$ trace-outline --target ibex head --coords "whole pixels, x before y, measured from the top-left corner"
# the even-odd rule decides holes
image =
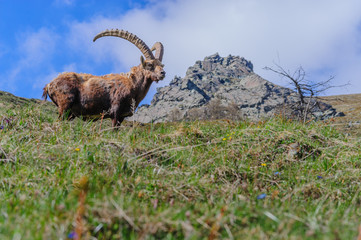
[[[152,72],[152,80],[157,82],[160,80],[164,79],[165,75],[165,71],[163,70],[164,64],[163,66],[162,61],[164,50],[162,43],[156,41],[151,50],[138,36],[123,30],[113,29],[111,30],[106,30],[98,34],[94,37],[93,42],[102,37],[106,36],[110,36],[119,37],[127,40],[132,43],[141,51],[144,56],[145,57],[141,56],[141,66],[146,70]],[[152,54],[155,49],[155,55]]]

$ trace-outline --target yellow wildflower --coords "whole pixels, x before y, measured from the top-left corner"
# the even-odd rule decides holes
[[[80,148],[75,148],[75,151],[80,151]]]
[[[264,167],[268,165],[266,163],[262,163],[261,166],[265,166]]]

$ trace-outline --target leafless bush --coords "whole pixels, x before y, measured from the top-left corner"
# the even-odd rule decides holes
[[[209,119],[213,120],[216,119],[220,119],[225,118],[226,114],[225,113],[225,106],[223,106],[221,101],[219,98],[215,98],[215,99],[210,100],[208,104],[206,105],[205,112],[206,118]]]
[[[221,100],[219,98],[215,98],[210,101],[207,105],[190,109],[183,115],[178,108],[173,108],[170,112],[168,116],[169,121],[174,121],[187,120],[191,121],[202,120],[208,120],[227,119],[235,121],[243,120],[245,118],[241,110],[237,104],[233,102],[227,105],[223,105]]]
[[[203,120],[205,116],[204,110],[201,108],[193,108],[189,110],[186,115],[186,119],[189,120],[193,121],[198,120]]]
[[[275,64],[276,68],[265,67],[264,70],[269,70],[281,76],[282,78],[286,78],[290,85],[292,90],[294,90],[297,96],[298,100],[293,103],[289,103],[279,107],[279,111],[283,113],[285,117],[300,120],[304,122],[314,117],[314,113],[316,109],[323,111],[324,107],[319,100],[319,95],[327,91],[328,89],[342,86],[338,86],[330,85],[335,76],[330,76],[327,80],[315,83],[308,79],[305,70],[301,66],[292,73],[288,70],[287,71],[279,65]]]
[[[226,111],[228,118],[234,121],[244,120],[245,118],[245,117],[240,108],[238,104],[234,102],[232,102],[226,107]]]
[[[182,118],[182,114],[180,110],[178,109],[180,108],[175,108],[177,107],[173,108],[170,112],[168,116],[168,119],[173,122],[178,121],[180,121]]]
[[[185,116],[185,119],[188,120],[192,121],[197,120],[205,120],[228,119],[236,121],[238,121],[244,119],[244,115],[243,115],[241,110],[239,107],[239,105],[233,102],[227,105],[223,105],[221,100],[218,98],[216,98],[211,100],[208,104],[202,107],[190,109]]]

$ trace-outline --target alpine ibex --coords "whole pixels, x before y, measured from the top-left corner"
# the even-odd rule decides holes
[[[131,116],[134,110],[145,97],[153,81],[157,82],[165,77],[162,61],[164,49],[160,42],[155,43],[151,50],[140,38],[135,35],[123,30],[114,29],[101,32],[94,37],[93,41],[105,36],[112,36],[122,38],[132,43],[141,51],[145,58],[141,57],[141,64],[132,68],[127,74],[110,74],[102,76],[96,76],[88,74],[69,72],[61,74],[44,87],[43,97],[46,101],[48,95],[58,108],[59,113],[59,117],[63,117],[65,113],[68,113],[68,119],[81,116],[84,119],[92,118],[95,119],[102,117],[107,118],[111,118],[113,127],[120,125],[125,117]],[[155,49],[155,55],[152,54]]]

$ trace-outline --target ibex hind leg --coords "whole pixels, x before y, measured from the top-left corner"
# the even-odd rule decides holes
[[[64,113],[62,117],[64,119],[69,120],[73,120],[76,116],[72,113],[71,109],[67,109]]]
[[[67,99],[71,101],[66,101],[59,103],[59,119],[66,120],[64,119],[71,120],[75,118],[75,116],[71,110],[73,103],[73,98],[69,98]]]
[[[110,111],[110,115],[112,120],[112,127],[116,127],[120,126],[123,121],[124,121],[125,117],[129,116],[131,114],[130,107],[126,105],[120,105],[117,104],[113,105]]]
[[[128,110],[124,110],[122,114],[118,114],[115,118],[116,119],[111,119],[113,120],[112,124],[113,122],[113,127],[118,126],[120,126],[122,122],[123,122],[126,117],[129,117],[133,115],[133,113]]]
[[[59,113],[58,118],[62,120],[72,120],[76,117],[75,116],[71,111],[71,109],[68,109],[64,110],[59,110]]]
[[[112,127],[115,128],[119,127],[124,120],[124,117],[120,117],[122,118],[112,118]]]

